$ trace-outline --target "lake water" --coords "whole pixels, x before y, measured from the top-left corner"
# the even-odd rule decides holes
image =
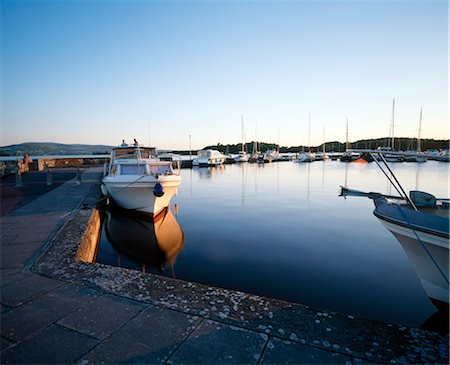
[[[340,184],[363,191],[373,191],[389,194],[395,193],[375,163],[363,164],[327,161],[304,164],[285,162],[266,164],[237,164],[211,168],[181,169],[182,182],[168,212],[153,225],[148,217],[126,215],[113,211],[109,212],[109,225],[104,225],[96,261],[150,272],[215,286],[234,289],[326,309],[409,326],[420,326],[436,313],[436,309],[426,295],[411,263],[395,237],[384,228],[373,214],[373,202],[367,198],[353,197],[345,199],[338,196]],[[448,164],[434,161],[423,163],[398,163],[390,165],[406,191],[420,189],[439,197],[448,197]],[[145,258],[141,252],[142,245],[154,245],[155,234],[170,258],[167,266],[163,267],[164,253],[156,247]],[[147,262],[145,267],[137,261]]]

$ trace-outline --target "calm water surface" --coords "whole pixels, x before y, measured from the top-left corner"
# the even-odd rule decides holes
[[[253,164],[236,164],[213,168],[202,168],[181,170],[183,181],[166,215],[154,224],[146,217],[134,217],[111,211],[108,225],[104,225],[97,261],[142,270],[143,266],[138,261],[146,262],[145,270],[190,281],[248,292],[322,308],[410,326],[420,326],[436,312],[421,286],[412,264],[393,235],[383,227],[373,214],[373,202],[366,198],[352,197],[345,199],[338,196],[340,185],[365,191],[375,191],[387,194],[395,194],[375,163],[362,164],[329,161],[304,164],[284,162],[261,165]],[[400,163],[390,165],[406,191],[417,189],[429,192],[438,197],[448,197],[448,164],[430,161],[424,164]],[[163,268],[164,254],[154,243],[155,234],[170,260]],[[138,245],[153,246],[145,259]]]

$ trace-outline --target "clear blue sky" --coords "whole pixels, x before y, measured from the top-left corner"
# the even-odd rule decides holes
[[[1,4],[2,58],[2,98],[1,145],[30,141],[116,145],[124,138],[164,148],[187,148],[190,133],[194,149],[217,143],[236,143],[240,141],[240,115],[243,114],[247,141],[278,142],[288,146],[308,143],[308,114],[311,113],[311,146],[322,143],[324,127],[327,140],[345,140],[345,121],[349,118],[349,140],[383,137],[389,134],[392,99],[396,98],[395,135],[407,137],[418,136],[419,110],[423,107],[422,137],[427,138],[448,138],[448,6],[446,1],[146,1],[39,1],[3,0]]]

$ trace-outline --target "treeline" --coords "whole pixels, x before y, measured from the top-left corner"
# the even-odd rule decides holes
[[[303,151],[319,152],[323,150],[323,144],[316,146],[293,146],[289,147],[285,146],[279,146],[274,143],[258,142],[258,151],[264,152],[268,150],[278,150],[282,153],[297,153]],[[358,140],[354,142],[349,142],[349,148],[358,149],[376,149],[379,147],[386,147],[390,145],[387,137],[385,138]],[[449,140],[421,139],[421,150],[444,149],[449,149]],[[394,143],[395,150],[417,150],[417,138],[395,138]],[[224,153],[238,154],[242,148],[241,143],[235,144],[219,144],[206,146],[202,149],[214,149]],[[326,152],[342,152],[346,150],[345,143],[335,141],[325,142],[325,148]],[[254,145],[253,141],[245,144],[245,150],[249,153],[253,152]],[[183,151],[173,151],[182,154],[189,154],[189,151],[185,150]],[[198,151],[190,151],[195,154]]]

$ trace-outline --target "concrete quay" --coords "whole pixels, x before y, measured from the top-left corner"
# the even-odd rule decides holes
[[[80,186],[73,179],[6,214],[0,219],[1,235],[1,346],[0,363],[5,364],[105,364],[128,363],[155,364],[296,364],[427,363],[448,364],[448,336],[419,329],[384,323],[231,290],[223,289],[90,262],[94,254],[100,219],[96,204],[99,197],[98,183],[102,168],[89,168],[82,173]]]

